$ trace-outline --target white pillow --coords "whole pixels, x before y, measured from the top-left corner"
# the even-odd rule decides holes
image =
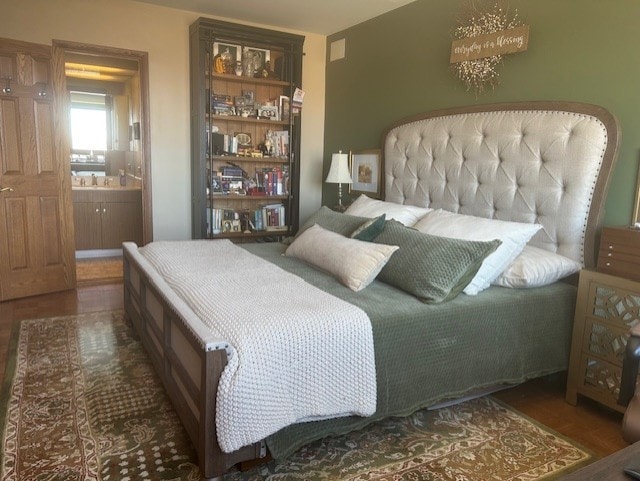
[[[530,224],[484,218],[454,213],[438,209],[425,215],[413,228],[429,234],[468,240],[486,241],[496,239],[501,240],[502,244],[484,260],[482,265],[472,280],[465,288],[463,292],[469,295],[475,295],[488,287],[522,251],[525,245],[542,226],[538,224]]]
[[[373,218],[385,214],[387,219],[394,219],[406,226],[411,227],[421,218],[427,213],[433,211],[433,209],[401,204],[368,198],[365,194],[361,194],[354,202],[350,204],[345,213],[350,215],[364,217]]]
[[[492,284],[505,287],[522,288],[538,287],[550,284],[581,270],[582,266],[579,262],[553,252],[527,245],[519,256],[508,266],[506,270],[495,279]]]
[[[359,291],[371,283],[386,264],[390,257],[400,247],[391,245],[379,244],[348,238],[314,224],[297,237],[285,251],[285,255],[298,258],[332,274],[353,291]]]

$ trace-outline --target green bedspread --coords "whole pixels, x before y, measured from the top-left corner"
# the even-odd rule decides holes
[[[267,445],[275,459],[283,459],[302,445],[330,434],[352,431],[378,419],[392,415],[408,415],[416,410],[445,400],[458,398],[477,389],[498,384],[512,384],[567,369],[576,294],[576,286],[562,283],[536,289],[511,289],[493,286],[476,296],[460,295],[453,300],[442,304],[424,304],[412,296],[379,281],[375,281],[361,292],[353,292],[328,275],[295,259],[283,256],[285,244],[243,244],[246,250],[266,259],[299,276],[316,286],[363,309],[370,317],[374,336],[377,377],[377,412],[370,418],[352,417],[297,424],[286,428],[267,438]],[[286,292],[282,297],[286,303]]]

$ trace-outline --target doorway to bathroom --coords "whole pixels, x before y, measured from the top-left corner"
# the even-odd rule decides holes
[[[53,41],[54,54],[64,65],[70,132],[70,166],[76,248],[77,281],[79,285],[113,280],[121,263],[122,241],[134,241],[140,245],[150,242],[152,238],[151,174],[148,86],[148,57],[146,52],[60,41]]]

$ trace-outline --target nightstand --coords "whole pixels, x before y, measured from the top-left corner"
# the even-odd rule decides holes
[[[625,407],[617,404],[622,364],[630,327],[640,322],[640,282],[592,270],[584,269],[580,274],[567,385],[566,400],[571,404],[577,404],[577,394],[584,395],[620,412],[624,412]]]
[[[597,267],[599,271],[638,281],[640,281],[640,230],[627,227],[607,227],[603,229],[601,237]]]

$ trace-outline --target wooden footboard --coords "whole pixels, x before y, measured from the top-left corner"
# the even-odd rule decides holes
[[[232,453],[222,453],[217,441],[215,417],[216,409],[216,393],[220,376],[227,362],[226,350],[218,348],[207,349],[188,327],[185,321],[171,304],[133,256],[124,248],[124,301],[125,311],[135,331],[139,336],[197,452],[200,470],[206,479],[220,476],[237,463],[266,456],[266,446],[263,442],[248,446]]]

